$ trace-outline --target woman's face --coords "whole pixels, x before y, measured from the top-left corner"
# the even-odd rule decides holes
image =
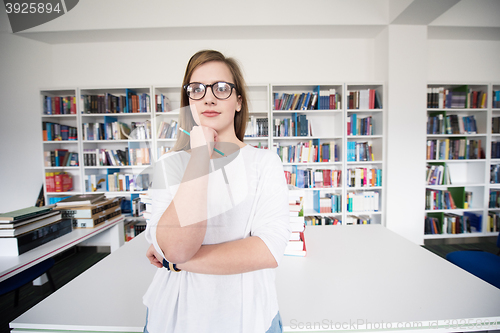
[[[227,133],[234,132],[234,120],[235,112],[241,111],[241,97],[239,97],[235,89],[232,89],[230,97],[222,100],[215,97],[211,87],[206,87],[205,96],[199,100],[195,100],[189,99],[192,114],[194,119],[197,124],[213,128],[219,135],[223,135]],[[210,85],[219,82],[226,82],[234,84],[233,77],[227,65],[222,62],[212,61],[199,66],[193,72],[189,83],[197,82],[206,85]],[[218,89],[214,86],[214,90]]]

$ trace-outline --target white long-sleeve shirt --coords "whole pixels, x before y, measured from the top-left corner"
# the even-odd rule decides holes
[[[147,328],[150,333],[183,333],[242,332],[263,333],[270,327],[272,320],[278,311],[274,269],[264,269],[246,273],[229,275],[213,275],[193,273],[185,271],[171,272],[164,268],[157,271],[149,288],[143,298],[144,303],[148,308],[148,321]],[[231,155],[213,160],[213,168],[209,174],[208,189],[207,228],[203,244],[216,244],[245,238],[251,236],[258,236],[264,241],[278,264],[282,257],[290,235],[288,200],[288,192],[281,162],[276,154],[268,150],[258,149],[247,145]],[[174,197],[190,157],[188,152],[176,152],[163,155],[162,159],[155,165],[155,173],[150,194],[153,200],[153,210],[151,219],[145,232],[147,240],[161,253],[156,237],[156,229],[159,219]],[[230,184],[226,185],[225,177]]]

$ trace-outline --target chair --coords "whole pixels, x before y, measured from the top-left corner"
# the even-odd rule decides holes
[[[54,283],[49,271],[53,266],[55,264],[55,260],[53,258],[49,258],[15,275],[4,281],[0,282],[0,295],[3,295],[15,289],[15,295],[14,306],[17,307],[19,300],[19,292],[21,287],[31,282],[42,275],[42,274],[46,273],[50,284],[54,292],[56,289]]]
[[[472,250],[465,251],[455,251],[446,255],[447,260],[483,280],[493,285],[498,288],[500,288],[500,250],[497,255],[488,252]],[[496,244],[500,249],[500,232]]]

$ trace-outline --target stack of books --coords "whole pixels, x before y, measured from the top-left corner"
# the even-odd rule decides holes
[[[42,207],[30,207],[2,214],[0,214],[0,256],[16,256],[26,252],[72,231],[72,221],[62,217],[61,212],[54,210],[52,206],[44,206]]]
[[[303,197],[299,195],[294,195],[293,191],[290,191],[289,200],[290,224],[292,232],[290,236],[290,239],[285,250],[285,255],[290,256],[302,256],[302,257],[306,255],[306,245],[304,236],[305,224],[303,213]]]
[[[71,219],[74,228],[93,228],[117,216],[121,215],[121,198],[117,197],[107,199],[103,193],[97,194],[88,194],[72,196],[56,203],[56,209],[62,213],[62,217],[65,218]]]

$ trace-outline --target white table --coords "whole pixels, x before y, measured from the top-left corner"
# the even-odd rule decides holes
[[[445,325],[466,323],[469,318],[471,324],[484,319],[500,322],[500,290],[473,276],[443,259],[401,237],[381,226],[337,226],[309,227],[306,231],[307,257],[284,257],[277,271],[277,288],[281,314],[286,332],[310,331],[368,331],[377,332],[390,331],[433,332],[474,331],[500,329],[498,325],[459,327],[455,330]],[[148,246],[142,234],[131,241],[31,309],[11,323],[14,332],[28,332],[32,328],[44,333],[58,330],[93,332],[99,331],[116,332],[142,332],[145,321],[146,310],[142,303],[142,298],[156,270],[144,256]],[[398,323],[411,326],[415,322],[414,327],[396,327]],[[306,330],[308,324],[312,327],[316,323],[315,330]],[[388,331],[388,322],[393,328]]]
[[[0,282],[9,278],[31,267],[76,245],[95,246],[99,246],[103,245],[110,246],[112,252],[119,248],[124,242],[124,224],[123,226],[124,217],[121,215],[115,218],[105,222],[104,224],[91,229],[74,229],[69,233],[33,249],[18,256],[0,256]]]

